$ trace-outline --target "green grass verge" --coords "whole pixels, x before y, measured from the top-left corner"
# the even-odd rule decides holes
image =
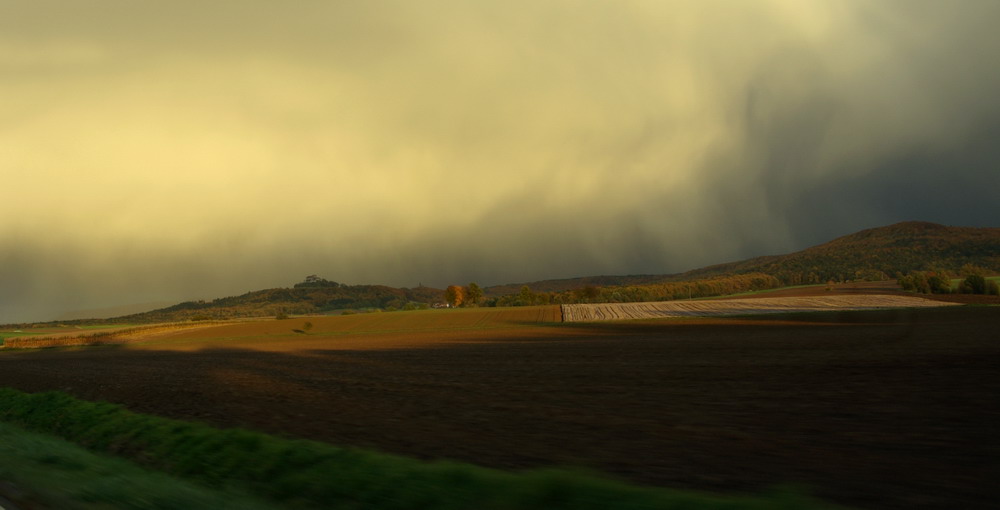
[[[103,508],[126,509],[173,509],[208,508],[249,510],[275,508],[248,495],[234,490],[214,490],[160,473],[143,469],[122,459],[93,453],[65,440],[25,430],[7,423],[0,423],[0,481],[5,483],[0,492],[29,508],[44,507],[70,510]]]
[[[795,492],[783,491],[757,496],[725,496],[638,486],[574,471],[549,469],[512,473],[454,462],[429,462],[309,441],[285,439],[240,429],[219,430],[206,425],[137,414],[112,404],[81,401],[62,393],[29,394],[0,387],[0,420],[34,431],[55,435],[95,451],[115,454],[148,468],[208,486],[248,492],[285,508],[396,509],[608,509],[781,509],[834,508]],[[85,498],[87,493],[68,497]]]

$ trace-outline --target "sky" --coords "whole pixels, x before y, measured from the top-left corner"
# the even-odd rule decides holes
[[[760,255],[792,252],[859,230],[913,219],[965,226],[1000,226],[1000,30],[1000,1],[893,0],[504,1],[111,1],[0,1],[0,322],[51,320],[68,311],[155,301],[208,299],[294,284],[312,273],[341,283],[405,286],[487,285],[589,275],[671,273]]]

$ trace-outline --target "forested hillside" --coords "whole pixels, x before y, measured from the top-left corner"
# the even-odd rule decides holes
[[[884,227],[869,229],[835,239],[827,243],[790,254],[765,256],[702,268],[675,274],[584,277],[492,286],[485,289],[487,296],[515,295],[525,284],[535,292],[558,293],[589,287],[641,287],[661,285],[670,282],[689,282],[735,275],[762,274],[772,276],[782,285],[814,284],[855,280],[891,280],[915,271],[935,271],[959,276],[962,267],[968,265],[980,267],[991,273],[1000,272],[1000,228],[951,227],[925,222],[905,222]]]
[[[906,222],[885,227],[863,230],[802,251],[786,255],[762,257],[689,271],[676,277],[682,279],[694,279],[727,274],[762,273],[771,275],[788,285],[855,280],[888,280],[916,271],[934,271],[958,276],[963,266],[969,265],[983,268],[989,272],[1000,272],[1000,228],[951,227],[925,222]]]

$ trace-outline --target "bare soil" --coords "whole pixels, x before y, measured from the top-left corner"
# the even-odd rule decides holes
[[[1000,499],[1000,442],[997,434],[1000,421],[1000,307],[972,307],[808,314],[733,319],[703,318],[584,324],[538,323],[558,317],[558,307],[545,307],[530,321],[529,316],[419,315],[423,327],[388,313],[379,327],[357,318],[316,318],[311,334],[290,333],[301,321],[250,323],[189,332],[148,344],[0,352],[0,384],[27,391],[62,390],[84,399],[117,402],[135,411],[362,447],[422,458],[451,458],[505,469],[560,465],[584,467],[643,484],[733,492],[753,491],[788,483],[812,487],[816,496],[863,508],[993,508]],[[350,328],[338,320],[360,321]]]

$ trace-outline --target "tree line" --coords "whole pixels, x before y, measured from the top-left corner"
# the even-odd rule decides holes
[[[988,271],[982,267],[966,264],[960,269],[959,274],[961,281],[955,289],[952,285],[951,273],[942,270],[920,271],[912,271],[905,275],[899,277],[897,281],[904,290],[927,294],[947,294],[951,293],[972,294],[1000,295],[1000,285],[994,280],[986,278]]]
[[[491,307],[544,305],[549,304],[607,303],[659,301],[708,297],[772,289],[782,286],[781,281],[773,276],[761,273],[744,274],[724,276],[679,282],[662,282],[650,284],[613,286],[600,287],[591,285],[563,291],[539,292],[534,291],[527,285],[522,286],[519,292],[484,299],[482,289],[473,282],[464,287],[453,285],[448,287],[444,293],[444,300],[452,307],[487,306]]]

